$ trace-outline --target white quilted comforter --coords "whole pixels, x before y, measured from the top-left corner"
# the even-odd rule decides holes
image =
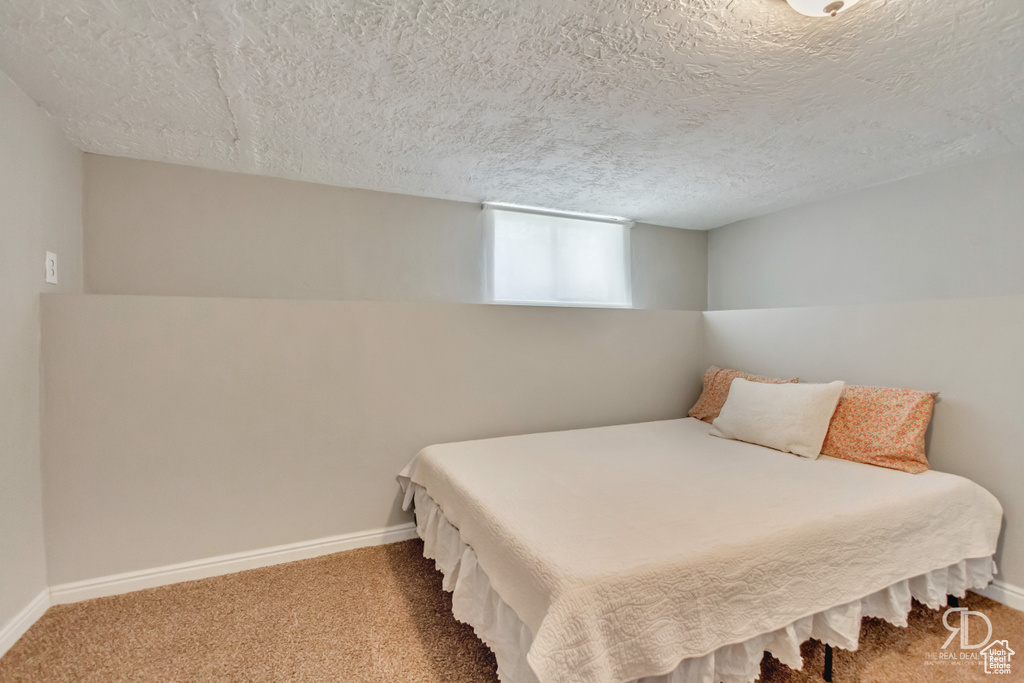
[[[684,659],[704,656],[722,647],[791,626],[800,619],[866,597],[899,582],[973,558],[989,557],[995,550],[1002,510],[992,494],[964,478],[932,471],[914,475],[824,457],[811,461],[753,445],[709,437],[707,424],[690,419],[521,436],[431,446],[420,452],[399,476],[410,498],[416,484],[424,488],[475,555],[493,590],[530,630],[528,664],[542,683],[617,683],[673,672]]]

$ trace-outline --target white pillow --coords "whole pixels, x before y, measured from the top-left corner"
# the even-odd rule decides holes
[[[736,378],[731,384],[728,397],[718,417],[713,421],[710,435],[748,442],[814,459],[819,455],[833,415],[845,383],[837,381],[826,384],[795,383],[783,384],[768,384]]]

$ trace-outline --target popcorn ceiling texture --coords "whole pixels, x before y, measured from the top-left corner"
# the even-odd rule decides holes
[[[343,186],[472,201],[491,200],[619,215],[675,227],[706,228],[981,156],[1024,147],[1024,12],[1020,0],[867,0],[832,20],[802,17],[780,0],[296,0],[102,0],[41,3],[36,0],[0,0],[0,67],[49,112],[76,145],[86,151],[308,180]]]

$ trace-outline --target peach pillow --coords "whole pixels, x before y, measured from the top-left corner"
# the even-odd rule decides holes
[[[913,390],[847,385],[841,396],[822,447],[822,453],[829,456],[912,473],[925,472],[929,467],[925,452],[925,433],[932,414],[937,394]]]
[[[711,366],[705,373],[703,377],[703,392],[693,407],[689,410],[688,415],[709,423],[718,417],[728,397],[730,385],[734,379],[739,378],[754,382],[774,384],[797,383],[797,379],[786,380],[772,377],[752,375],[741,371]]]

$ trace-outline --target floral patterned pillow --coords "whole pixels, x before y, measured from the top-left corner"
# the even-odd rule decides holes
[[[711,366],[705,373],[703,379],[703,391],[698,400],[689,411],[688,415],[710,423],[719,415],[726,401],[732,381],[737,378],[742,378],[749,381],[774,384],[797,383],[797,378],[787,380],[764,376],[752,375],[741,371]]]
[[[912,390],[848,385],[841,395],[822,448],[823,455],[914,473],[926,471],[929,467],[925,452],[925,433],[932,414],[937,394]]]

